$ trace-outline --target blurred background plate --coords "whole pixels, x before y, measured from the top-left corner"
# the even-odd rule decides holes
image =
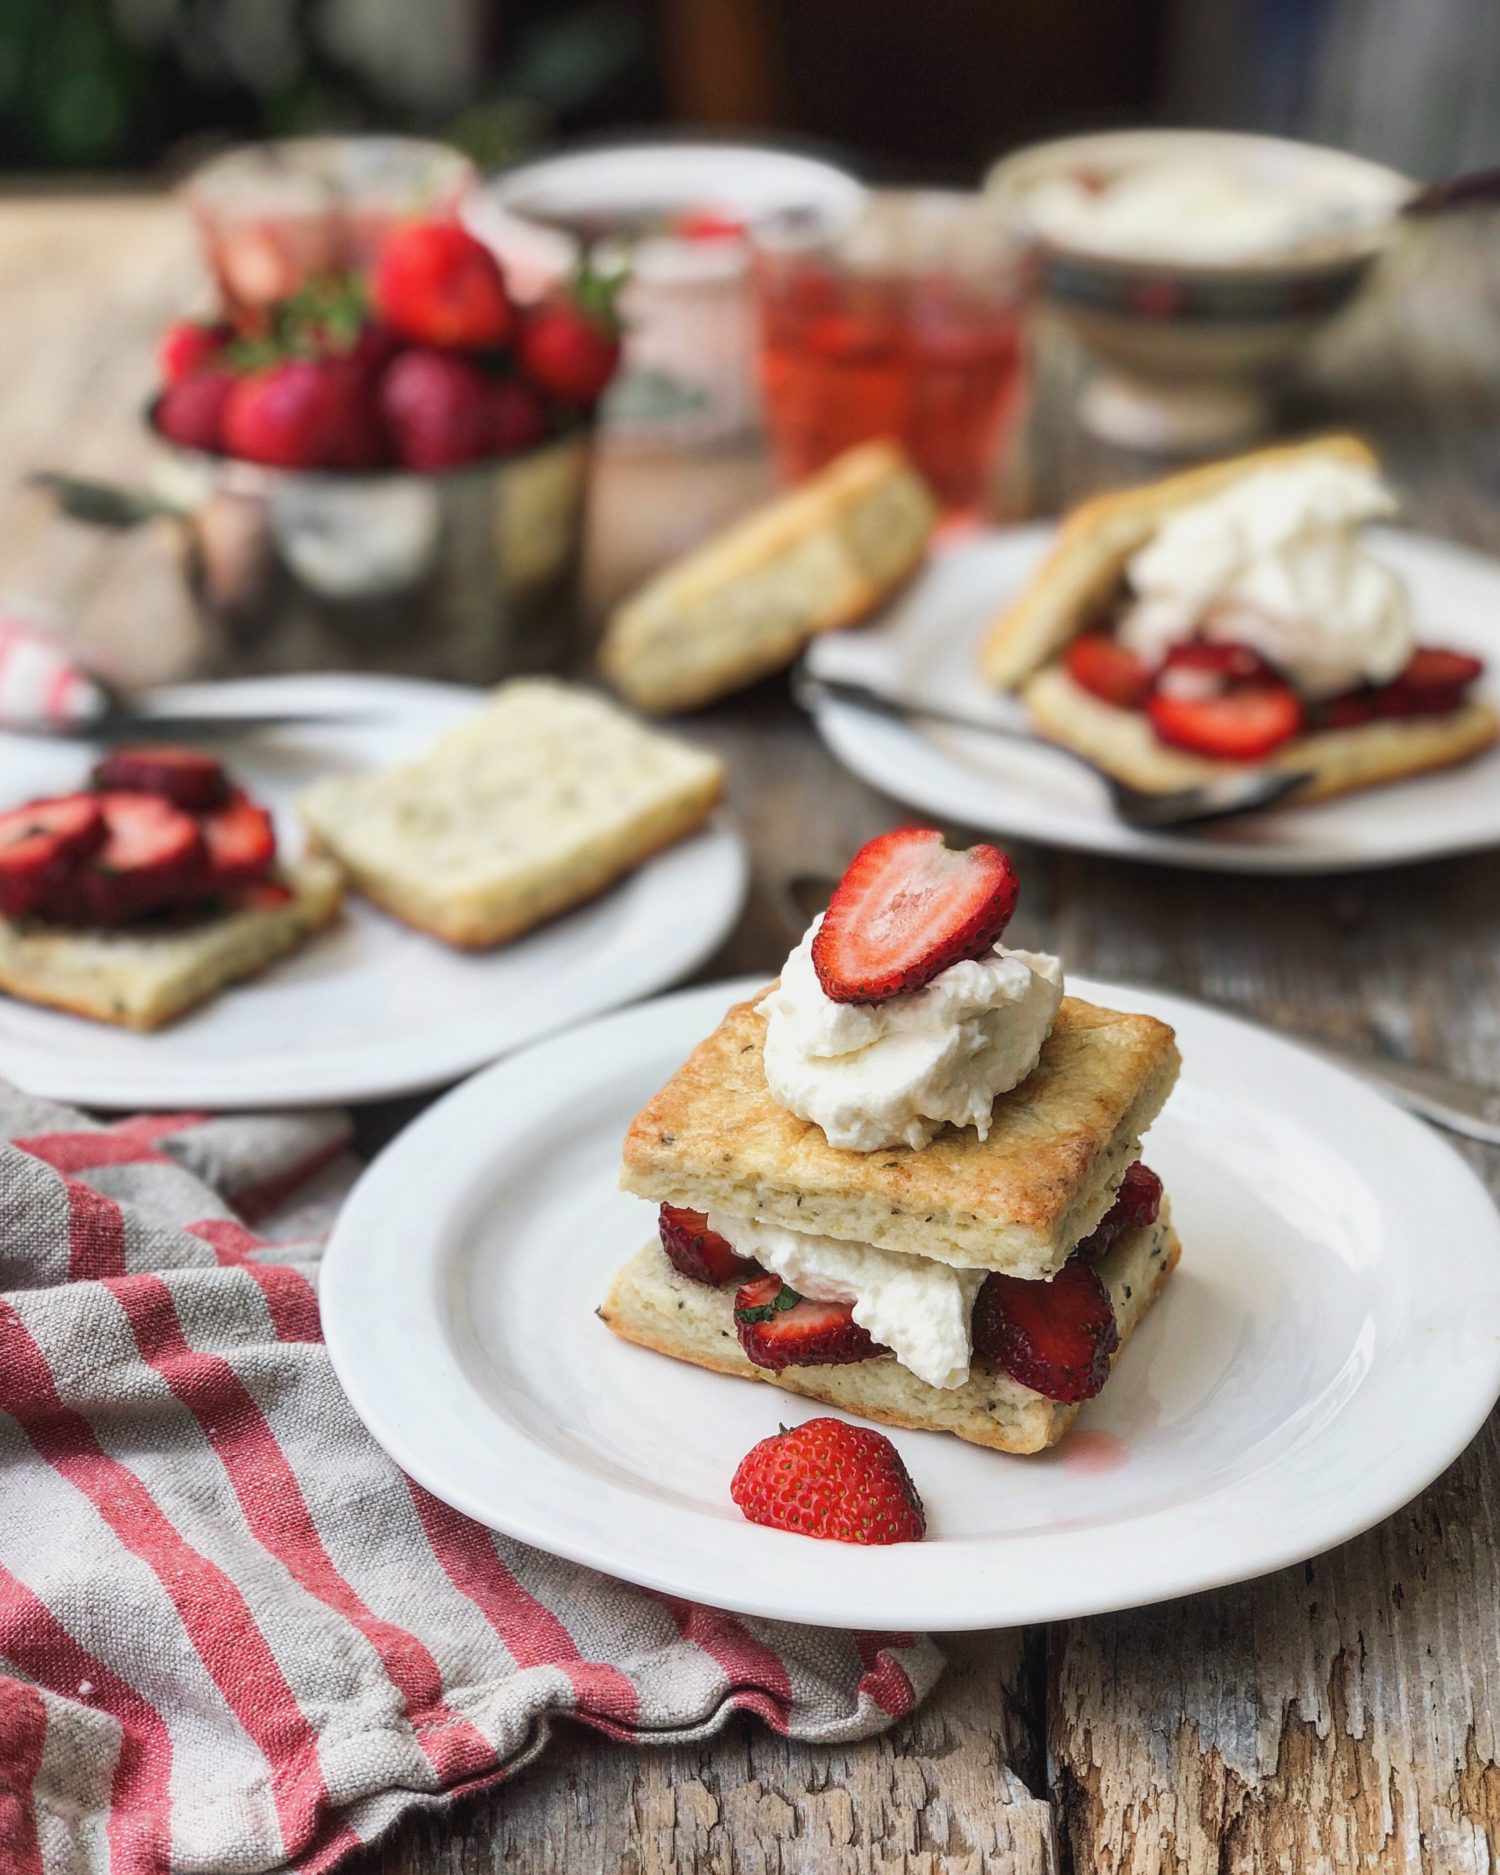
[[[1500,755],[1492,750],[1464,766],[1301,808],[1288,807],[1192,833],[1155,834],[1128,827],[1110,812],[1103,784],[1064,754],[984,734],[886,718],[845,703],[824,701],[815,710],[816,725],[834,754],[859,777],[909,805],[968,827],[1089,852],[1227,872],[1316,873],[1395,865],[1500,845]],[[977,671],[978,646],[990,622],[1021,586],[1053,541],[1055,529],[1041,525],[973,533],[934,558],[902,599],[871,627],[814,639],[806,660],[814,676],[865,681],[902,696],[1014,723],[1017,712],[996,699]],[[1490,666],[1477,694],[1499,701],[1494,667],[1500,650],[1500,562],[1436,539],[1386,527],[1369,530],[1371,549],[1409,582],[1418,636],[1479,654]]]
[[[722,812],[703,830],[658,855],[607,893],[516,941],[488,952],[461,952],[400,924],[351,894],[340,923],[289,958],[155,1034],[135,1034],[0,997],[0,1073],[31,1093],[94,1107],[212,1107],[230,1109],[372,1099],[440,1085],[556,1028],[662,988],[691,972],[716,948],[738,915],[746,885],[746,860],[739,836]],[[236,778],[273,809],[284,851],[302,846],[291,803],[321,774],[369,770],[411,757],[483,702],[482,691],[408,680],[339,675],[178,687],[156,693],[161,708],[283,709],[345,714],[346,720],[216,739],[215,750]],[[0,735],[0,768],[19,797],[72,790],[93,757],[87,746]]]

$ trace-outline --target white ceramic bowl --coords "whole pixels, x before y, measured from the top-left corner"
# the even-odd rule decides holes
[[[1035,250],[1041,293],[1083,341],[1096,365],[1080,413],[1095,432],[1132,447],[1176,451],[1207,451],[1247,443],[1274,426],[1270,396],[1315,332],[1351,300],[1394,235],[1399,207],[1415,186],[1399,173],[1344,152],[1274,138],[1221,132],[1140,131],[1071,138],[1031,147],[1003,160],[990,173],[985,187],[1000,210]],[[1034,210],[1040,186],[1071,177],[1101,188],[1136,170],[1180,165],[1187,171],[1229,167],[1275,193],[1326,196],[1330,212],[1324,224],[1283,247],[1237,258],[1191,258],[1180,239],[1153,253],[1145,239],[1133,253],[1059,237]]]
[[[603,241],[631,266],[622,304],[628,330],[623,368],[601,412],[607,435],[634,441],[689,443],[732,437],[758,428],[757,343],[747,238],[696,240],[673,235],[672,218],[697,211],[715,211],[747,225],[790,214],[806,217],[810,226],[836,227],[857,212],[865,193],[857,179],[832,165],[794,152],[746,145],[666,142],[598,147],[520,165],[485,179],[469,199],[465,220],[500,256],[519,299],[538,299],[577,265],[586,239]]]

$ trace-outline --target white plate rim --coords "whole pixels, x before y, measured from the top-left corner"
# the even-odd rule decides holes
[[[725,806],[718,808],[702,830],[652,856],[632,877],[647,880],[656,872],[662,903],[674,913],[662,919],[659,940],[648,952],[643,946],[632,969],[591,972],[564,1007],[538,1001],[518,1010],[496,1006],[459,1030],[450,1023],[432,1038],[357,1051],[349,1068],[334,1058],[318,1073],[284,1058],[249,1080],[241,1062],[221,1067],[173,1059],[171,1026],[138,1038],[152,1050],[150,1062],[97,1064],[81,1072],[81,1054],[59,1054],[41,1043],[4,1037],[1,1059],[6,1076],[33,1096],[107,1110],[152,1109],[264,1110],[394,1098],[452,1083],[515,1048],[681,981],[713,954],[735,925],[748,891],[750,860],[736,824]],[[310,673],[163,685],[150,694],[154,712],[217,713],[308,709],[358,716],[364,708],[480,706],[489,689],[435,680],[366,673]],[[702,891],[692,897],[695,916],[683,916],[673,875],[691,862]],[[87,1019],[33,1008],[28,1015],[74,1026]],[[380,918],[351,892],[344,916]],[[229,993],[254,995],[254,982]]]
[[[442,1430],[422,1429],[430,1369],[394,1371],[375,1362],[362,1318],[384,1283],[399,1293],[403,1344],[432,1351],[420,1330],[411,1238],[379,1248],[379,1227],[410,1163],[422,1164],[432,1195],[468,1120],[490,1121],[503,1110],[506,1079],[526,1085],[546,1056],[564,1073],[571,1053],[582,1067],[665,1021],[680,1021],[685,1035],[706,1033],[726,1005],[764,986],[758,977],[675,992],[589,1022],[507,1058],[453,1090],[418,1119],[367,1168],[348,1197],[325,1252],[320,1283],[325,1338],[336,1374],[359,1417],[388,1454],[424,1487],[466,1515],[540,1549],[649,1588],[764,1617],[849,1628],[979,1629],[1075,1618],[1158,1602],[1258,1577],[1324,1552],[1363,1533],[1409,1503],[1461,1455],[1500,1398],[1500,1334],[1455,1371],[1455,1386],[1408,1444],[1347,1488],[1337,1510],[1321,1504],[1283,1531],[1273,1488],[1235,1520],[1242,1547],[1213,1566],[1185,1569],[1170,1561],[1180,1506],[1157,1509],[1134,1520],[1130,1569],[1113,1548],[1100,1580],[1081,1590],[1072,1571],[1059,1575],[1057,1545],[1044,1531],[1010,1537],[1004,1563],[1012,1576],[1003,1599],[983,1586],[989,1538],[968,1538],[876,1549],[821,1543],[811,1555],[803,1538],[732,1523],[743,1571],[732,1580],[678,1563],[676,1537],[703,1523],[699,1514],[653,1506],[654,1528],[635,1528],[625,1512],[640,1500],[591,1485],[588,1515],[560,1514],[556,1494],[543,1490],[498,1506],[473,1493],[453,1470]],[[1500,1257],[1500,1216],[1476,1175],[1444,1140],[1351,1075],[1255,1025],[1185,997],[1077,979],[1069,988],[1088,998],[1151,1009],[1168,1021],[1206,1024],[1241,1049],[1270,1052],[1274,1064],[1324,1085],[1337,1110],[1439,1167],[1473,1228],[1453,1238],[1479,1259]],[[522,1481],[534,1449],[497,1418],[486,1434],[514,1444]],[[1026,1548],[1043,1558],[1026,1564],[1026,1590],[1015,1589],[1015,1559]],[[617,1498],[617,1515],[600,1538],[601,1505]]]
[[[811,713],[817,730],[838,761],[866,783],[907,804],[962,825],[1069,850],[1198,870],[1267,875],[1329,874],[1372,870],[1486,850],[1500,843],[1500,814],[1491,831],[1469,835],[1443,833],[1441,817],[1427,816],[1421,841],[1389,843],[1377,851],[1301,848],[1291,841],[1246,845],[1217,842],[1210,837],[1141,831],[1116,822],[1102,803],[1082,826],[1070,817],[1054,819],[1046,807],[1020,798],[1012,811],[997,815],[983,803],[1000,785],[979,777],[966,788],[961,759],[936,750],[916,728],[828,698],[815,702]],[[1491,580],[1500,598],[1500,561],[1463,544],[1404,528],[1372,527],[1372,541],[1388,540],[1461,578]],[[1040,553],[1058,536],[1056,521],[1038,521],[969,531],[939,549],[944,560],[1005,548]],[[815,639],[805,656],[810,674],[840,674],[838,634]],[[1377,811],[1383,787],[1320,803],[1311,812],[1340,814]],[[869,624],[871,634],[902,614],[910,593]],[[924,753],[917,764],[890,759],[902,748],[916,746]],[[1492,687],[1500,673],[1499,643],[1488,676]]]

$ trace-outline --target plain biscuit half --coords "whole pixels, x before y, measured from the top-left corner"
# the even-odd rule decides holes
[[[651,580],[613,614],[601,645],[600,665],[608,680],[638,707],[653,714],[695,710],[792,663],[814,635],[854,624],[872,612],[914,572],[925,556],[937,516],[932,494],[895,444],[882,441],[860,445]]]
[[[324,779],[303,795],[297,807],[317,848],[334,858],[360,892],[405,922],[459,947],[487,948],[509,940],[596,895],[704,822],[723,792],[723,769],[716,757],[639,723],[607,698],[552,680],[522,679],[503,685],[474,717],[450,730],[417,760],[371,775]]]

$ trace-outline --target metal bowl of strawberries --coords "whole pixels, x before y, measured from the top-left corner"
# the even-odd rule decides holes
[[[565,657],[566,597],[575,568],[594,412],[620,355],[612,284],[584,272],[544,303],[518,308],[492,252],[452,220],[402,225],[388,236],[370,274],[317,276],[248,324],[176,322],[159,345],[162,387],[147,414],[161,451],[148,509],[180,518],[189,578],[238,669],[387,668],[479,682]]]

